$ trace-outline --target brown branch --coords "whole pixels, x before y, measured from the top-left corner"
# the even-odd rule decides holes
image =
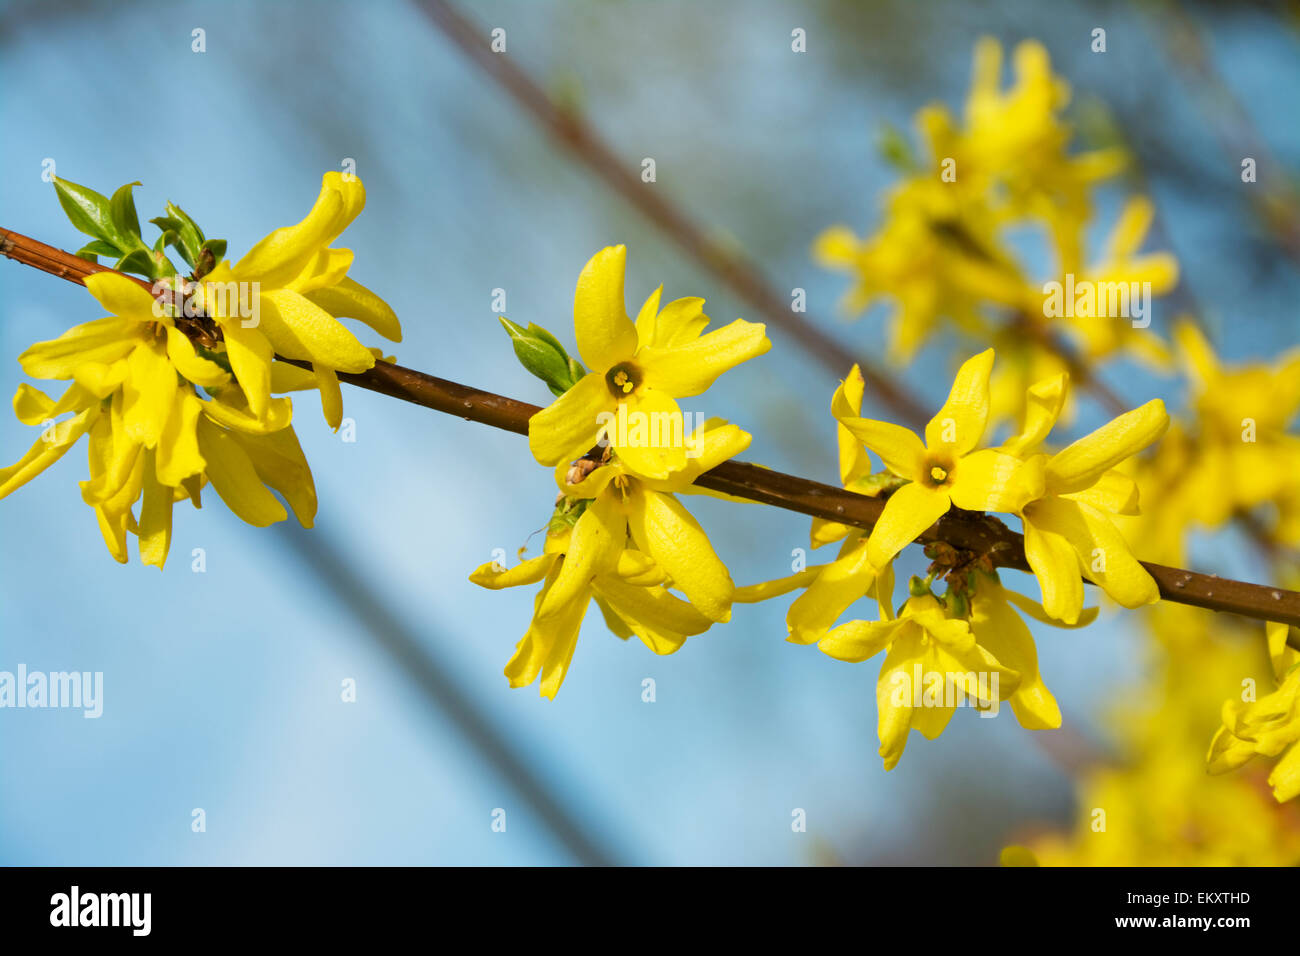
[[[885,501],[741,461],[728,461],[703,474],[696,482],[701,487],[777,507],[870,530],[880,518]],[[339,373],[340,380],[434,410],[526,436],[530,418],[540,407],[392,364],[378,361],[370,371],[357,374]],[[1158,584],[1162,598],[1178,603],[1300,627],[1300,593],[1142,562]],[[988,556],[994,565],[1029,572],[1022,537],[995,517],[953,509],[916,539],[919,543],[944,542],[956,548]],[[82,285],[87,276],[107,269],[0,227],[0,254]],[[147,289],[151,285],[138,277],[127,276]],[[1300,648],[1300,638],[1292,636],[1291,643]]]
[[[485,35],[444,0],[421,0],[416,4],[430,17],[445,36],[498,83],[549,133],[617,193],[679,245],[687,255],[703,264],[838,378],[845,376],[853,364],[858,364],[874,398],[880,399],[910,426],[921,427],[929,417],[921,402],[888,374],[863,357],[856,356],[812,322],[791,311],[788,301],[755,265],[709,238],[703,230],[677,207],[663,197],[662,191],[642,183],[629,166],[575,112],[559,107],[535,81],[508,57],[490,52]]]

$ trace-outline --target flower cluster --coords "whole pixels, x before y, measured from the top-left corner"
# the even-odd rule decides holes
[[[96,272],[84,284],[109,316],[71,328],[58,338],[35,344],[19,357],[24,371],[32,377],[70,382],[57,400],[24,382],[12,403],[19,421],[42,428],[42,434],[22,460],[0,471],[1,498],[53,465],[84,435],[88,435],[89,479],[81,483],[82,499],[94,509],[108,550],[119,563],[127,561],[127,533],[138,536],[141,562],[162,567],[169,551],[174,503],[188,499],[197,507],[208,484],[238,517],[257,527],[288,517],[277,491],[304,526],[311,526],[317,506],[314,482],[292,426],[292,400],[273,393],[319,387],[327,421],[337,429],[343,412],[336,373],[369,369],[377,358],[338,319],[356,318],[390,339],[401,339],[395,313],[376,295],[346,276],[354,254],[330,246],[364,207],[364,188],[357,178],[327,172],[317,202],[302,223],[273,231],[232,266],[176,206],[157,222],[164,231],[152,251],[139,239],[139,223],[126,186],[111,201],[86,188],[60,181],[60,197],[78,227],[97,237],[83,252],[90,258],[133,248],[117,264],[155,279],[153,287],[118,272]],[[194,269],[189,278],[166,279],[165,246],[179,244]],[[278,359],[308,362],[306,370]]]
[[[575,335],[585,371],[546,330],[506,325],[521,361],[561,395],[529,420],[529,445],[539,464],[554,466],[559,495],[542,554],[508,570],[493,562],[475,569],[469,580],[492,589],[542,582],[530,625],[505,670],[512,687],[528,686],[541,675],[541,695],[553,698],[564,679],[588,604],[594,599],[611,631],[625,640],[634,634],[656,654],[673,653],[690,637],[730,618],[735,584],[698,523],[676,496],[697,491],[692,485],[698,475],[748,448],[751,436],[734,425],[710,418],[691,430],[676,400],[700,395],[724,372],[770,349],[764,326],[739,319],[708,334],[702,298],[680,298],[661,306],[662,286],[650,294],[633,322],[624,309],[625,246],[601,249],[584,267],[577,283],[574,307]]]
[[[1167,362],[1167,348],[1148,330],[1149,312],[1135,323],[1110,312],[1110,291],[1123,292],[1125,307],[1150,309],[1150,302],[1129,302],[1129,289],[1154,296],[1168,292],[1177,281],[1177,263],[1170,254],[1138,252],[1152,223],[1153,207],[1145,197],[1132,197],[1125,205],[1097,257],[1087,262],[1084,236],[1092,216],[1092,189],[1121,171],[1129,160],[1126,151],[1114,145],[1074,155],[1068,151],[1073,131],[1060,117],[1071,96],[1067,83],[1052,72],[1047,52],[1037,41],[1023,41],[1013,53],[1015,80],[1008,90],[1001,87],[1002,49],[995,40],[984,38],[975,47],[973,79],[961,124],[942,106],[927,106],[915,119],[929,156],[917,160],[896,137],[889,141],[905,176],[886,198],[883,220],[874,234],[862,238],[844,224],[827,228],[814,243],[814,258],[827,267],[849,272],[854,282],[843,304],[848,313],[860,314],[878,301],[891,302],[890,358],[903,365],[946,323],[969,337],[995,344],[1005,359],[992,387],[992,423],[1020,417],[1025,387],[1069,368],[1061,353],[1032,331],[1062,330],[1088,360],[1101,360],[1126,352],[1157,366]],[[1019,262],[1007,232],[1034,224],[1050,239],[1054,269],[1034,279]]]
[[[843,540],[837,560],[781,580],[743,588],[736,599],[754,601],[804,588],[786,615],[789,641],[814,644],[835,659],[858,663],[886,651],[877,686],[879,734],[886,770],[901,758],[910,727],[933,739],[943,730],[961,699],[984,708],[1007,699],[1021,724],[1033,730],[1060,726],[1060,710],[1039,674],[1034,640],[1019,613],[1059,627],[1083,626],[1095,618],[1096,609],[1083,610],[1083,578],[1091,581],[1124,607],[1137,607],[1158,600],[1156,586],[1107,515],[1137,512],[1137,487],[1115,468],[1159,438],[1169,420],[1159,399],[1118,418],[1052,455],[1042,450],[1064,403],[1068,379],[1062,374],[1031,387],[1021,432],[996,448],[980,448],[989,416],[992,349],[968,359],[958,371],[947,401],[926,426],[923,438],[895,424],[860,417],[864,383],[856,366],[835,393],[831,405],[839,430],[841,479],[847,489],[884,500],[884,509],[870,533],[816,520],[811,531],[812,547]],[[893,561],[900,551],[952,509],[1013,514],[1024,522],[1026,556],[1044,594],[1042,607],[1003,587],[989,555],[956,555],[951,548],[930,548],[926,553],[935,560],[926,579],[912,578],[906,603],[895,614]],[[851,605],[866,596],[879,605],[880,620],[834,624]],[[933,698],[897,691],[915,680],[921,674],[934,690]],[[873,475],[865,448],[881,458],[887,471]],[[931,589],[940,574],[948,585],[941,597]]]

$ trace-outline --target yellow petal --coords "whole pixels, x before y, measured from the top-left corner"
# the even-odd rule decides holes
[[[916,483],[910,483],[896,490],[887,501],[883,512],[868,540],[868,558],[877,569],[883,568],[905,547],[949,510],[951,500],[945,492]]]
[[[158,443],[156,457],[147,471],[156,470],[157,480],[162,484],[173,488],[180,485],[187,477],[203,474],[206,463],[199,450],[197,435],[197,423],[204,404],[189,388],[176,389],[173,401],[173,407],[167,418],[167,423]]]
[[[133,320],[112,316],[74,326],[57,339],[35,343],[18,357],[24,371],[33,378],[54,379],[70,379],[78,366],[88,363],[109,364],[126,357],[141,339],[142,331],[145,327]]]
[[[229,381],[229,375],[216,363],[198,355],[192,342],[183,332],[173,326],[166,326],[168,358],[179,373],[190,382],[203,387],[217,387]]]
[[[878,678],[876,689],[880,751],[886,772],[896,766],[904,751],[913,713],[911,686],[913,678],[913,664],[922,658],[919,629],[912,621],[906,623],[896,632]]]
[[[337,318],[352,318],[362,322],[385,338],[395,342],[402,342],[402,332],[399,320],[391,306],[379,296],[363,285],[345,277],[337,284],[308,293],[307,298]]]
[[[908,429],[890,423],[851,416],[842,416],[832,408],[839,423],[880,458],[888,469],[896,475],[915,481],[925,478],[925,448],[918,437]]]
[[[232,370],[248,402],[249,407],[254,417],[261,418],[265,416],[270,402],[271,367],[274,352],[268,339],[257,328],[244,328],[239,319],[222,324],[226,348]]]
[[[612,412],[617,405],[605,382],[603,375],[591,373],[582,378],[549,406],[531,416],[528,425],[529,447],[539,464],[551,466],[582,456],[594,446],[600,426],[596,418],[603,412]]]
[[[1068,373],[1062,372],[1056,376],[1034,384],[1026,392],[1026,404],[1022,426],[1020,433],[1004,442],[1001,449],[1008,454],[1023,458],[1036,451],[1041,443],[1045,441],[1061,415],[1068,392]]]
[[[0,498],[3,498],[38,475],[63,456],[66,452],[94,423],[99,416],[100,406],[96,405],[81,412],[73,418],[49,426],[23,457],[13,465],[0,469]]]
[[[1139,504],[1139,489],[1135,481],[1130,477],[1117,470],[1112,469],[1101,476],[1095,484],[1079,492],[1061,496],[1068,499],[1083,502],[1099,510],[1121,515],[1136,515],[1140,513]]]
[[[128,363],[124,357],[107,364],[89,362],[78,365],[73,369],[72,377],[83,389],[99,398],[105,398],[118,389],[128,373]]]
[[[1159,600],[1158,588],[1154,580],[1133,555],[1123,537],[1106,517],[1088,505],[1059,498],[1049,497],[1033,504],[1032,522],[1042,530],[1055,532],[1065,538],[1077,556],[1083,575],[1104,590],[1115,602],[1132,609]],[[1051,605],[1045,599],[1044,606],[1056,617]],[[1061,616],[1069,623],[1074,619]]]
[[[1080,575],[1079,559],[1067,540],[1060,534],[1040,527],[1036,516],[1026,514],[1024,521],[1024,538],[1026,558],[1038,581],[1043,599],[1043,607],[1049,616],[1070,625],[1077,623],[1084,599],[1083,584]]]
[[[837,441],[841,482],[845,487],[861,477],[870,474],[872,470],[870,458],[855,435],[842,425],[837,424]],[[842,403],[852,414],[859,417],[865,388],[865,382],[859,367],[856,363],[840,386],[843,394]]]
[[[245,406],[230,403],[239,401],[241,396],[237,391],[231,396],[228,390],[217,395],[215,400],[203,403],[203,411],[207,417],[228,428],[248,434],[267,434],[288,427],[292,419],[292,406],[289,398],[275,398],[270,401],[264,418],[254,418]]]
[[[606,434],[619,458],[630,473],[647,479],[662,480],[686,468],[686,422],[678,405],[667,393],[648,387],[625,404],[628,423],[626,436],[619,434],[622,429],[616,426],[624,415],[620,408],[618,418],[610,424]]]
[[[87,276],[84,281],[85,287],[110,314],[140,322],[150,321],[162,318],[161,306],[156,308],[157,302],[149,290],[127,276],[114,272],[104,271]]]
[[[172,529],[173,488],[159,482],[155,473],[155,452],[146,449],[142,481],[143,493],[138,533],[141,563],[162,569],[169,551]]]
[[[571,601],[580,600],[584,603],[589,599],[590,583],[596,574],[613,572],[620,554],[626,543],[627,523],[616,495],[604,495],[592,502],[577,520],[558,576],[536,611],[538,620],[560,614]]]
[[[634,484],[627,498],[628,527],[639,549],[651,555],[698,610],[711,620],[724,622],[730,619],[734,586],[728,571],[714,552],[702,528],[689,512],[671,495],[646,490]]]
[[[736,588],[733,593],[733,603],[757,603],[770,598],[781,596],[799,588],[806,587],[815,580],[825,566],[818,565],[782,578]]]
[[[1045,456],[1036,455],[1027,462],[989,448],[962,457],[953,471],[950,491],[951,499],[958,507],[973,511],[1018,512],[1031,501],[1042,496],[1044,492],[1044,468]]]
[[[661,283],[646,299],[637,315],[635,322],[639,347],[644,347],[654,344],[658,325],[657,319],[663,287]],[[702,306],[703,300],[699,300]]]
[[[362,210],[365,199],[364,187],[356,176],[345,177],[335,171],[324,175],[320,194],[306,218],[296,225],[278,229],[254,245],[246,255],[235,264],[234,271],[242,280],[261,282],[265,290],[286,284],[298,276],[319,250],[329,245]]]
[[[280,361],[274,361],[271,368],[271,392],[280,393],[293,391],[314,390],[318,388],[317,378],[311,368],[303,368]]]
[[[330,428],[337,431],[341,424],[343,412],[343,399],[338,379],[335,373],[327,367],[313,366],[314,372],[321,397],[322,409],[325,419]]]
[[[260,481],[281,494],[288,503],[300,524],[306,528],[312,527],[317,507],[317,499],[313,477],[293,428],[286,427],[266,434],[251,434],[235,431],[229,433],[252,463]]]
[[[1041,678],[1034,639],[1025,623],[1007,602],[1007,594],[998,583],[981,581],[971,601],[971,628],[979,645],[985,648],[1003,665],[1020,673],[1020,685],[1010,699],[1013,710],[1020,724],[1028,729],[1044,729],[1060,727],[1062,721],[1059,706]]]
[[[698,338],[688,344],[665,348],[653,347],[640,349],[635,360],[643,370],[646,384],[676,398],[699,395],[708,389],[721,374],[743,362],[763,354],[772,347],[766,336],[764,324],[737,319],[730,324]]]
[[[1273,787],[1275,799],[1280,803],[1285,802],[1300,796],[1300,745],[1292,745],[1273,768],[1267,780],[1268,784]]]
[[[994,349],[988,349],[963,363],[956,375],[946,403],[925,427],[925,446],[932,451],[944,447],[951,447],[957,455],[965,455],[977,446],[984,433],[990,410],[989,381],[994,359]]]
[[[790,606],[786,619],[789,642],[801,644],[811,644],[826,636],[828,630],[853,603],[866,595],[875,583],[876,572],[867,556],[867,541],[859,538],[842,553],[837,560],[825,566],[814,582]]]
[[[914,626],[908,620],[874,621],[857,620],[848,622],[833,629],[818,642],[818,648],[827,655],[838,660],[855,663],[867,660],[889,646],[901,628]]]
[[[149,448],[155,447],[165,428],[172,409],[178,384],[176,371],[167,357],[165,346],[157,340],[151,339],[137,346],[128,359],[128,374],[123,384],[125,433],[132,439]]]
[[[300,273],[287,283],[286,287],[307,296],[313,293],[336,285],[344,279],[354,259],[354,253],[347,249],[326,248],[318,251],[306,264]]]
[[[323,309],[299,293],[285,288],[261,293],[258,331],[262,332],[278,354],[288,358],[311,361],[338,371],[360,373],[374,366],[375,358],[344,325]],[[223,324],[223,328],[242,322],[237,318]]]
[[[256,527],[264,527],[287,518],[287,514],[281,504],[259,479],[252,462],[233,436],[201,417],[198,423],[198,439],[200,451],[207,464],[207,475],[214,489],[226,504],[239,518]]]
[[[1103,474],[1157,440],[1168,428],[1169,418],[1162,400],[1154,399],[1140,407],[1117,417],[1050,458],[1046,468],[1047,488],[1056,494],[1081,491],[1096,482]]]
[[[650,346],[666,349],[687,345],[698,339],[709,323],[709,317],[703,313],[704,299],[695,297],[683,297],[672,301],[663,307],[655,319],[652,338],[646,339],[638,333],[639,343],[642,348]]]
[[[661,587],[635,587],[608,575],[599,575],[592,584],[596,592],[606,598],[610,606],[635,634],[656,654],[669,654],[679,649],[686,637],[704,632],[714,623],[688,603],[676,597]]]
[[[637,348],[637,328],[626,313],[624,295],[624,278],[627,247],[619,245],[605,248],[592,257],[581,272],[576,288],[574,310],[575,334],[579,352],[587,368],[603,376],[604,372],[621,362],[631,360]]]
[[[469,577],[470,581],[482,587],[494,590],[535,583],[543,579],[556,562],[556,555],[543,554],[522,562],[513,568],[505,569],[494,561],[479,566]]]

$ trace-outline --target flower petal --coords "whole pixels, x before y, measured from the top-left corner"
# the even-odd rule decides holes
[[[707,390],[721,374],[745,361],[766,353],[772,346],[765,333],[765,325],[737,319],[732,323],[700,337],[687,344],[671,347],[657,347],[643,348],[637,353],[636,362],[642,369],[648,385],[676,398],[695,396]]]
[[[1027,514],[1024,519],[1024,541],[1026,558],[1038,581],[1043,600],[1043,608],[1049,616],[1070,625],[1077,623],[1083,604],[1084,596],[1079,560],[1069,542],[1061,535],[1040,526],[1036,517]]]
[[[1001,450],[1008,454],[1023,458],[1032,453],[1045,441],[1061,415],[1068,393],[1069,373],[1062,372],[1056,376],[1036,383],[1026,390],[1026,404],[1020,433],[1003,443]]]
[[[375,358],[344,325],[322,308],[299,293],[285,288],[262,292],[260,297],[259,328],[277,353],[285,357],[309,361],[341,372],[360,373],[374,366]],[[224,323],[223,327],[242,322],[237,318]]]
[[[824,567],[813,583],[791,605],[787,613],[786,621],[789,641],[798,644],[810,644],[821,640],[839,617],[857,600],[867,595],[875,582],[876,572],[867,556],[867,541],[860,538],[843,551],[837,559]]]
[[[308,293],[307,298],[337,318],[351,318],[360,321],[385,338],[395,342],[402,342],[402,332],[399,320],[391,306],[379,296],[363,285],[345,277],[337,284]]]
[[[818,641],[818,649],[834,659],[855,663],[867,660],[891,644],[900,630],[905,627],[912,628],[915,624],[905,619],[888,621],[875,621],[855,620],[836,627]]]
[[[574,318],[576,339],[579,352],[587,368],[602,376],[610,368],[633,357],[637,348],[637,328],[626,313],[624,294],[624,277],[626,261],[626,245],[605,247],[592,257],[581,272],[575,292]]]
[[[258,477],[253,463],[232,435],[214,425],[205,418],[200,418],[197,427],[199,449],[207,464],[206,473],[213,488],[235,515],[255,527],[264,527],[287,518],[284,508]]]
[[[93,274],[84,279],[85,287],[111,315],[142,322],[162,318],[163,314],[155,298],[149,290],[134,280],[116,272],[106,271]]]
[[[134,320],[110,316],[70,328],[57,339],[35,343],[19,356],[19,361],[26,374],[34,378],[53,379],[70,379],[79,365],[89,363],[110,364],[127,356],[141,340],[143,326]]]
[[[724,622],[730,619],[734,585],[727,569],[714,552],[703,529],[679,501],[671,495],[647,490],[634,483],[627,498],[628,527],[640,550],[649,553],[698,610],[711,620]]]
[[[539,620],[562,613],[565,606],[590,590],[591,581],[596,574],[612,572],[626,543],[627,522],[616,495],[608,494],[594,500],[578,519],[573,528],[569,544],[558,575],[535,614]]]
[[[543,465],[551,466],[582,456],[595,445],[600,427],[598,419],[602,412],[613,412],[617,405],[605,382],[603,375],[591,373],[582,378],[549,406],[534,414],[528,421],[529,447],[537,461]]]
[[[1049,497],[1033,504],[1032,522],[1044,531],[1053,531],[1065,538],[1076,555],[1083,575],[1104,590],[1116,602],[1127,608],[1134,608],[1159,601],[1159,592],[1155,581],[1134,556],[1124,538],[1105,516],[1088,505],[1059,498]],[[1044,606],[1057,617],[1050,604],[1045,599]],[[1075,618],[1061,617],[1070,624]]]
[[[1047,456],[1037,455],[1026,461],[995,450],[986,449],[961,457],[954,470],[950,490],[951,499],[958,507],[973,511],[1018,512],[1030,502],[1042,496],[1044,492],[1044,464]]]
[[[1047,488],[1055,494],[1061,494],[1080,491],[1094,484],[1103,474],[1157,440],[1168,427],[1169,417],[1161,400],[1155,399],[1138,408],[1119,416],[1050,458],[1046,468]]]
[[[524,561],[512,568],[504,569],[494,561],[479,566],[469,577],[470,581],[482,587],[494,590],[535,583],[543,579],[556,562],[556,556],[549,554],[543,554]]]
[[[868,559],[878,569],[883,568],[905,547],[949,510],[950,498],[945,492],[916,483],[910,483],[896,490],[886,501],[885,507],[868,540]]]
[[[946,403],[925,427],[925,446],[932,451],[945,446],[953,448],[958,456],[965,455],[977,446],[984,433],[990,411],[989,384],[994,358],[994,349],[988,349],[963,363],[956,375]]]
[[[142,481],[143,494],[138,532],[141,564],[156,566],[162,570],[169,550],[172,530],[172,513],[174,498],[174,488],[160,483],[155,472],[155,451],[146,449]]]

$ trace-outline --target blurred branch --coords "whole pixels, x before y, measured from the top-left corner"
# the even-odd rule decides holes
[[[1186,78],[1192,81],[1205,109],[1206,118],[1225,155],[1236,163],[1249,156],[1256,161],[1257,181],[1248,192],[1249,201],[1278,245],[1294,263],[1300,264],[1300,194],[1259,133],[1246,108],[1218,71],[1194,17],[1173,0],[1146,0],[1159,22],[1156,32],[1163,38],[1170,57]]]
[[[882,514],[886,499],[871,497],[733,459],[701,475],[695,482],[700,487],[761,503],[870,530]],[[529,419],[540,407],[386,362],[379,362],[369,371],[357,374],[339,373],[340,380],[408,402],[526,436]],[[1172,602],[1300,627],[1300,593],[1151,563],[1141,562],[1158,584],[1161,597]],[[919,543],[944,542],[958,549],[988,556],[994,566],[1030,572],[1022,537],[993,516],[953,509],[915,539]],[[83,285],[87,275],[107,270],[22,235],[0,227],[0,254]],[[127,276],[147,289],[150,284],[133,276]],[[1290,639],[1299,648],[1300,636],[1293,634]],[[306,363],[280,359],[300,366]]]
[[[681,247],[686,254],[710,270],[838,378],[845,376],[853,364],[858,364],[874,398],[878,398],[911,427],[921,427],[928,418],[919,400],[889,375],[864,358],[857,357],[813,323],[790,310],[789,303],[755,264],[745,261],[738,254],[710,239],[703,230],[656,188],[648,188],[579,115],[556,104],[543,88],[508,57],[491,52],[485,35],[445,0],[417,0],[417,4],[447,37],[478,66],[500,84],[533,118],[573,155]]]

